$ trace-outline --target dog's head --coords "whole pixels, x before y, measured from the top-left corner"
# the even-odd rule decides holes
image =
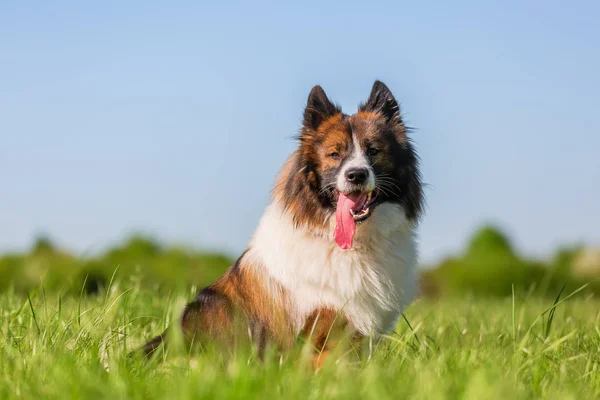
[[[340,248],[352,247],[352,238],[359,224],[368,220],[380,204],[388,202],[396,204],[403,209],[405,216],[409,219],[416,220],[422,211],[422,192],[417,156],[407,136],[407,130],[403,122],[398,104],[391,92],[382,82],[376,81],[367,102],[359,106],[359,111],[353,115],[344,115],[340,108],[332,103],[320,86],[315,86],[310,93],[304,113],[303,124],[299,137],[299,147],[286,170],[285,185],[280,186],[281,196],[297,223],[321,224],[335,213],[336,219],[335,238]]]

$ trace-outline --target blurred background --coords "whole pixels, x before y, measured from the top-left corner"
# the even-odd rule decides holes
[[[177,2],[7,2],[0,3],[0,290],[13,289],[25,292],[42,284],[49,289],[97,291],[106,285],[117,268],[119,276],[138,280],[158,290],[207,284],[220,274],[245,247],[267,203],[270,189],[280,166],[293,149],[307,95],[317,83],[350,114],[366,99],[375,78],[385,82],[401,102],[406,124],[416,128],[412,136],[421,158],[428,206],[420,228],[423,294],[430,296],[458,293],[504,296],[515,288],[553,296],[564,284],[573,288],[591,280],[590,292],[600,292],[600,213],[600,116],[600,31],[598,2],[518,1],[484,4],[475,1],[443,2],[306,2],[300,4]]]

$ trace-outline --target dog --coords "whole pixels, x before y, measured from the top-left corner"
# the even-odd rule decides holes
[[[353,116],[344,114],[340,107],[331,102],[321,86],[315,86],[309,94],[296,149],[283,166],[272,191],[270,201],[246,250],[220,279],[204,289],[185,307],[179,326],[187,344],[226,338],[239,317],[252,340],[262,350],[270,341],[281,349],[288,349],[301,337],[307,338],[315,350],[314,356],[319,360],[334,347],[329,338],[333,326],[338,327],[356,344],[366,337],[377,337],[393,330],[404,309],[416,296],[418,291],[416,230],[423,210],[424,198],[417,154],[407,134],[398,103],[384,82],[375,81],[368,99]],[[140,350],[147,356],[155,352],[165,340],[166,332],[145,344]]]

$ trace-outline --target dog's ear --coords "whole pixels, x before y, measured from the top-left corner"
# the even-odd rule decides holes
[[[304,112],[303,123],[303,127],[311,130],[315,130],[319,127],[321,123],[337,113],[341,112],[341,109],[330,101],[321,86],[317,85],[311,91],[308,97],[307,104]]]
[[[402,122],[399,105],[389,89],[382,81],[375,81],[369,98],[366,103],[360,106],[359,109],[361,111],[376,112],[384,116],[387,122],[393,124],[397,124]]]

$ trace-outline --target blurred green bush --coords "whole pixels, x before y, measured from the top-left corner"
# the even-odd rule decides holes
[[[181,247],[164,247],[151,238],[139,235],[134,235],[119,245],[95,257],[88,258],[76,257],[55,247],[49,239],[44,237],[37,239],[30,251],[22,254],[12,253],[0,257],[0,290],[6,290],[9,286],[20,292],[28,291],[42,284],[47,290],[79,291],[83,288],[86,292],[91,293],[107,286],[115,272],[120,280],[137,280],[139,284],[156,290],[177,289],[191,285],[206,286],[219,277],[233,261],[223,254],[196,251]]]
[[[588,291],[600,293],[600,286],[593,276],[582,277],[574,273],[577,259],[583,248],[581,245],[559,250],[550,262],[545,262],[524,258],[517,254],[507,236],[499,229],[491,225],[485,225],[474,233],[465,250],[460,256],[448,258],[433,268],[422,272],[421,283],[424,294],[430,296],[461,293],[468,293],[479,296],[511,296],[513,284],[517,292],[533,292],[544,295],[555,295],[565,285],[567,291],[575,290],[586,283],[590,283]]]

